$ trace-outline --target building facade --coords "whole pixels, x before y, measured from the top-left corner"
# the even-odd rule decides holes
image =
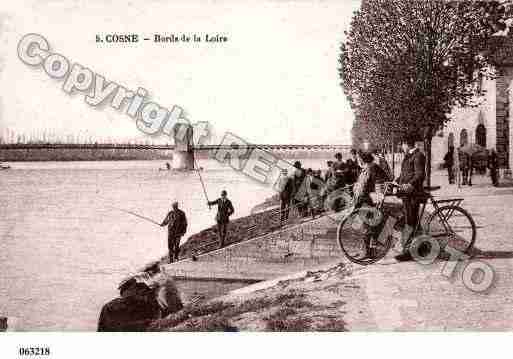
[[[513,131],[510,131],[510,122],[513,109],[513,39],[508,37],[497,39],[499,45],[494,52],[494,66],[495,74],[494,78],[483,77],[478,85],[485,91],[484,96],[478,99],[478,107],[455,108],[451,114],[451,121],[433,138],[432,147],[432,162],[435,166],[442,163],[449,146],[456,148],[469,144],[477,144],[488,149],[495,148],[498,154],[501,170],[501,174],[508,173],[508,169],[513,168]]]

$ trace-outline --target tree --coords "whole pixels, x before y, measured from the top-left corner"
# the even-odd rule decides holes
[[[498,31],[507,32],[511,16],[511,3],[502,1],[391,0],[363,0],[360,8],[353,17],[346,41],[341,45],[340,64],[341,84],[354,110],[367,120],[366,128],[372,127],[382,134],[376,138],[400,138],[413,133],[426,141],[428,184],[430,180],[431,158],[431,140],[433,135],[449,121],[448,115],[455,106],[475,106],[478,93],[476,80],[484,76],[490,77],[494,75],[490,65],[496,43],[492,38]]]

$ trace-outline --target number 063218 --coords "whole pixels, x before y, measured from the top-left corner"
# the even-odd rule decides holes
[[[20,347],[17,353],[21,356],[46,356],[50,355],[50,348],[48,347]]]

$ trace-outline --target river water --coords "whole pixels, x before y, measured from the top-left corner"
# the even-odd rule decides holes
[[[157,170],[165,164],[161,161],[118,161],[113,162],[35,162],[11,163],[13,169],[0,172],[0,315],[15,318],[19,330],[57,330],[84,331],[95,330],[99,312],[103,304],[117,295],[117,283],[128,274],[165,254],[167,250],[166,230],[149,222],[125,213],[121,209],[135,212],[159,222],[164,218],[173,200],[177,199],[190,220],[187,236],[213,224],[215,211],[207,208],[198,173],[175,173]],[[273,194],[273,189],[212,160],[200,160],[199,166],[205,167],[202,174],[209,196],[213,199],[225,188],[235,207],[235,217],[249,215],[251,208]],[[309,160],[306,165],[319,167],[324,160]]]

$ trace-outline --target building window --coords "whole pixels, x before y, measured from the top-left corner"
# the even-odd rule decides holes
[[[475,135],[476,140],[476,144],[477,144],[485,148],[486,148],[486,129],[484,125],[483,124],[479,124],[476,128]]]
[[[460,133],[460,146],[466,146],[468,143],[468,134],[466,129],[462,129]]]

